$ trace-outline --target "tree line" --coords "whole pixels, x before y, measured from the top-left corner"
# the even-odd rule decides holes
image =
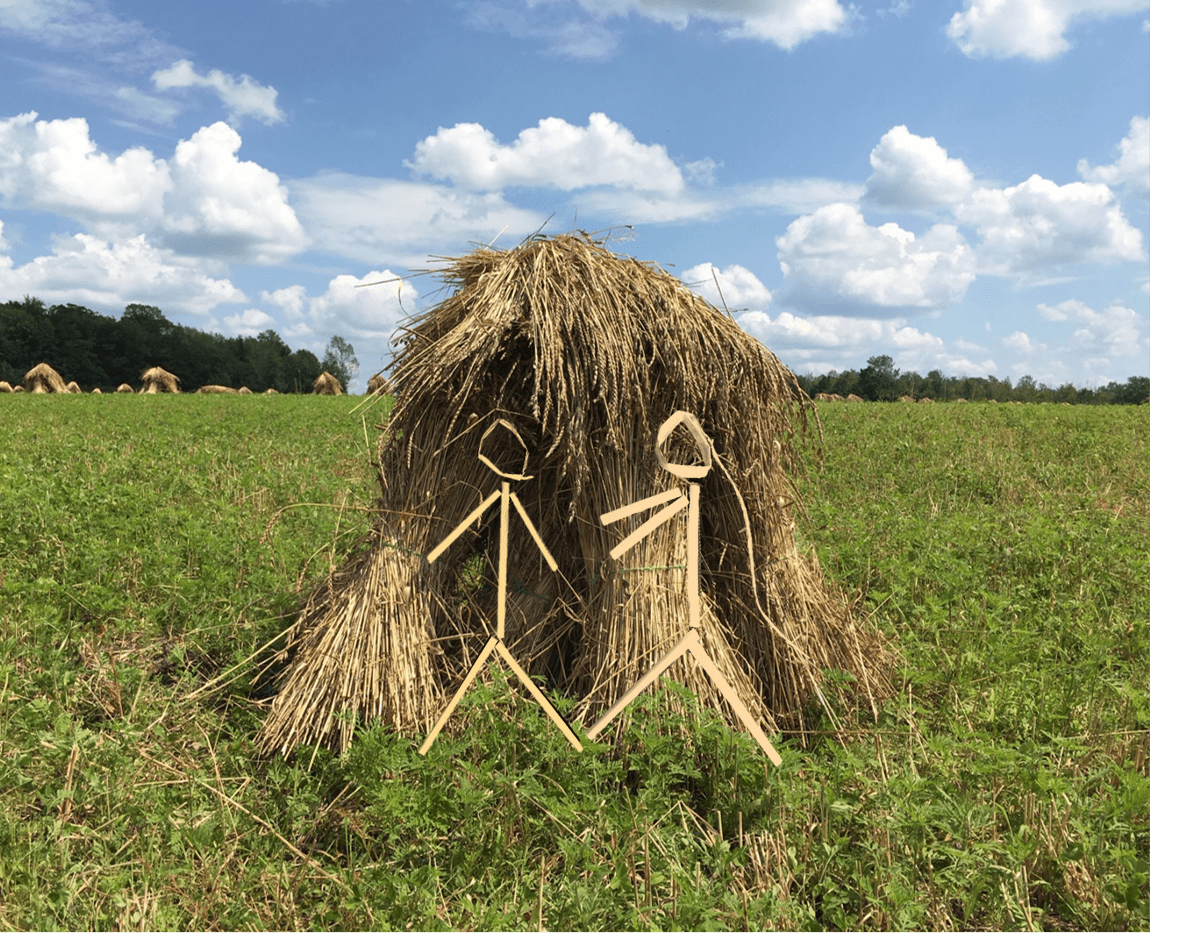
[[[352,344],[333,335],[321,360],[307,349],[293,350],[271,329],[252,337],[227,337],[170,322],[157,306],[128,304],[119,320],[75,304],[47,305],[29,296],[0,305],[0,379],[17,386],[31,366],[46,361],[66,380],[110,393],[123,382],[137,387],[143,370],[156,365],[178,376],[183,391],[193,391],[206,384],[246,387],[258,394],[270,388],[287,393],[308,393],[320,372],[330,371],[346,389],[359,370]],[[923,376],[914,371],[901,372],[887,354],[870,357],[863,369],[832,370],[823,375],[797,375],[806,393],[855,394],[867,400],[894,400],[906,394],[916,399],[953,400],[957,399],[1087,404],[1139,404],[1150,400],[1150,378],[1141,376],[1095,388],[1079,388],[1069,383],[1052,388],[1025,375],[1014,385],[1009,378],[948,376],[936,369]]]
[[[914,371],[900,372],[889,355],[878,355],[869,358],[865,367],[858,370],[831,371],[822,375],[798,375],[799,383],[811,397],[825,392],[845,396],[853,394],[870,401],[893,401],[906,394],[917,400],[924,398],[940,401],[963,399],[980,401],[995,400],[999,402],[1095,404],[1139,404],[1150,401],[1150,378],[1132,375],[1125,383],[1111,381],[1102,388],[1078,388],[1069,382],[1054,389],[1026,374],[1014,385],[1008,377],[1001,379],[989,374],[988,378],[948,376],[936,369],[923,376]]]
[[[339,336],[333,336],[321,361],[309,349],[292,350],[274,330],[266,330],[253,337],[227,337],[170,322],[157,306],[128,304],[119,320],[76,304],[45,305],[40,299],[28,297],[0,304],[0,379],[17,386],[27,371],[40,361],[52,366],[67,382],[74,381],[86,390],[95,387],[110,393],[123,382],[138,388],[142,372],[155,365],[178,376],[182,391],[193,391],[205,384],[245,387],[259,394],[271,387],[282,393],[308,393],[321,371],[330,371],[346,389],[359,370],[353,347]]]

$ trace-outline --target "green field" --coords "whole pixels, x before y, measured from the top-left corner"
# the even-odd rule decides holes
[[[501,677],[477,686],[429,755],[379,728],[367,728],[346,756],[305,749],[291,760],[257,758],[252,740],[266,710],[252,655],[285,630],[304,593],[329,572],[368,524],[379,406],[351,414],[362,399],[299,397],[0,395],[0,928],[28,930],[457,929],[1145,929],[1150,926],[1149,581],[1150,408],[987,405],[822,404],[824,467],[810,466],[798,532],[899,653],[898,692],[879,715],[842,715],[858,731],[842,740],[821,724],[807,746],[777,740],[785,764],[774,770],[751,740],[701,712],[674,718],[655,697],[638,701],[641,718],[626,736],[571,752],[538,708]]]

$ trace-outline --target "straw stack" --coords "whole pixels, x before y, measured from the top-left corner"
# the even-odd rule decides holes
[[[313,393],[327,395],[342,395],[343,393],[341,385],[337,378],[327,371],[322,373],[314,380],[313,387]]]
[[[26,373],[23,380],[25,389],[32,393],[66,393],[68,389],[66,384],[57,371],[45,363],[39,363]]]
[[[688,629],[683,515],[671,520],[614,562],[608,553],[644,516],[603,527],[601,514],[682,484],[659,466],[653,450],[660,425],[678,409],[693,413],[713,443],[715,464],[700,484],[700,640],[764,730],[802,732],[806,709],[823,705],[837,717],[890,693],[889,657],[878,635],[858,624],[843,594],[825,580],[813,554],[796,546],[793,521],[809,401],[787,367],[732,320],[656,267],[614,254],[592,239],[574,236],[536,237],[509,251],[484,248],[448,262],[441,274],[453,291],[399,338],[388,384],[396,399],[378,451],[380,497],[375,523],[351,559],[311,596],[294,628],[278,694],[259,738],[263,749],[289,751],[302,742],[349,746],[352,730],[334,719],[340,711],[380,718],[401,733],[424,735],[485,641],[496,613],[498,509],[492,508],[432,566],[421,560],[500,483],[475,457],[481,433],[497,416],[515,424],[530,452],[529,480],[511,484],[560,569],[552,575],[521,525],[510,531],[507,643],[525,670],[580,700],[571,718],[589,725]],[[688,655],[665,674],[690,686],[707,705],[725,706]],[[824,669],[850,673],[853,681],[826,682]]]
[[[159,367],[151,367],[144,371],[141,377],[142,385],[140,392],[145,394],[168,393],[180,393],[179,380],[175,375]]]

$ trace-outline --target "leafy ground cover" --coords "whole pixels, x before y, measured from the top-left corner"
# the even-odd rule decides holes
[[[367,522],[379,405],[352,414],[361,398],[9,395],[0,400],[0,929],[647,929],[1147,929],[1149,918],[1149,409],[989,405],[825,404],[824,468],[810,467],[799,533],[897,650],[900,693],[871,715],[845,715],[846,735],[819,721],[807,742],[777,741],[785,764],[772,769],[751,740],[698,709],[672,718],[654,696],[637,701],[641,717],[626,736],[570,751],[539,709],[499,672],[472,691],[429,755],[380,728],[366,728],[344,757],[307,749],[290,760],[257,758],[252,742],[270,684],[254,676],[308,589],[346,552]]]

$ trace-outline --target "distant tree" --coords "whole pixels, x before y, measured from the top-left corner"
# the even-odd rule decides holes
[[[1115,397],[1115,403],[1134,404],[1141,404],[1150,397],[1150,377],[1136,376],[1131,376]]]
[[[948,398],[948,382],[939,369],[932,369],[925,378],[926,392],[932,399],[941,400]]]
[[[168,367],[165,361],[165,354],[169,345],[167,338],[174,325],[162,313],[158,307],[142,304],[128,304],[118,324],[118,340],[122,371],[140,376],[141,372],[152,366]],[[124,377],[123,381],[132,383],[130,378]]]
[[[306,393],[311,391],[313,383],[322,371],[321,363],[313,353],[306,349],[299,349],[289,357],[287,376],[285,387],[276,390],[292,392]]]
[[[895,366],[892,357],[885,355],[869,357],[867,366],[859,372],[858,394],[868,400],[893,400],[898,396],[897,387],[900,370]]]
[[[68,381],[75,381],[82,386],[115,388],[117,383],[112,380],[107,363],[102,358],[100,351],[104,339],[108,337],[116,327],[115,320],[73,303],[52,306],[47,313],[54,327],[55,343],[53,367]]]
[[[1060,386],[1052,392],[1051,399],[1057,403],[1066,402],[1072,404],[1077,404],[1078,396],[1077,390],[1071,382]]]
[[[1119,397],[1125,390],[1125,386],[1115,381],[1110,380],[1103,388],[1097,389],[1097,397],[1100,403],[1119,403]]]
[[[355,356],[353,346],[341,337],[334,335],[328,344],[321,365],[322,370],[327,371],[339,380],[344,390],[348,390],[350,383],[358,374],[359,362]]]
[[[253,391],[261,393],[270,387],[280,391],[282,385],[286,388],[287,374],[287,361],[292,351],[273,330],[266,330],[253,339],[248,339],[245,344],[246,356],[253,373],[253,379],[249,386]]]
[[[986,392],[985,397],[1000,402],[1006,402],[1012,399],[1013,395],[1013,389],[1009,378],[999,379],[995,376],[990,374],[986,380]]]
[[[41,300],[27,296],[21,301],[11,301],[0,306],[0,380],[5,380],[14,385],[21,383],[25,372],[40,361],[47,361],[53,354],[55,343],[54,330]]]
[[[1027,374],[1022,376],[1015,387],[1013,396],[1015,400],[1026,402],[1034,401],[1037,397],[1037,390],[1035,381],[1032,375]]]
[[[916,399],[925,396],[925,381],[920,374],[912,370],[908,370],[900,375],[898,381],[898,385],[902,393],[910,395]]]
[[[831,391],[844,397],[853,393],[858,395],[859,379],[859,371],[852,369],[848,369],[838,374],[834,379],[832,383]]]

